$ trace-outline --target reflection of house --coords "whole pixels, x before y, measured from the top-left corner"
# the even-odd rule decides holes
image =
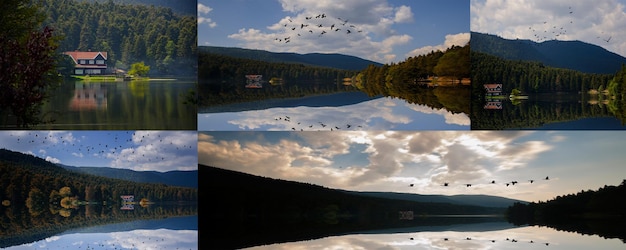
[[[484,88],[487,96],[498,96],[502,94],[502,84],[484,84]]]
[[[485,103],[484,109],[502,109],[503,105],[501,101],[489,101]]]
[[[119,196],[122,198],[123,202],[134,202],[134,195],[121,195],[123,196]]]
[[[71,57],[75,64],[74,75],[96,75],[105,74],[107,70],[107,64],[106,66],[107,56],[107,52],[95,52],[87,51],[89,52],[79,51],[69,51],[63,53]]]
[[[93,83],[86,84],[80,83],[76,83],[75,86],[74,95],[70,103],[70,110],[83,110],[106,109],[107,107],[107,90],[101,85],[103,84]]]
[[[247,79],[245,87],[248,88],[262,88],[262,75],[245,75],[245,76]]]

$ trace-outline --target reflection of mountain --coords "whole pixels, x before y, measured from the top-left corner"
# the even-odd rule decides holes
[[[352,56],[340,54],[332,54],[312,53],[306,54],[288,53],[268,52],[270,51],[237,48],[209,46],[199,46],[198,49],[201,52],[217,54],[233,57],[258,60],[267,62],[305,64],[305,65],[326,67],[349,70],[361,70],[372,64],[380,67],[382,64],[372,61]]]
[[[198,214],[190,216],[178,216],[161,219],[161,218],[118,223],[108,224],[82,228],[67,230],[62,234],[83,233],[103,233],[118,232],[136,230],[151,230],[158,229],[181,230],[198,230]]]
[[[347,234],[352,232],[393,228],[407,228],[419,226],[442,226],[460,224],[503,221],[501,217],[436,217],[437,214],[458,215],[500,214],[504,208],[495,208],[432,202],[420,202],[355,195],[342,190],[331,189],[315,185],[268,178],[203,165],[199,165],[199,178],[203,180],[201,189],[208,191],[202,193],[203,198],[214,201],[200,218],[200,223],[208,226],[199,232],[209,237],[212,247],[230,249],[282,242],[313,239],[327,236]]]
[[[370,97],[366,94],[362,92],[353,91],[351,92],[343,92],[331,94],[317,95],[295,98],[271,99],[259,101],[243,103],[238,103],[220,106],[205,107],[200,109],[198,113],[235,112],[253,110],[261,110],[271,108],[285,108],[302,106],[311,107],[337,107],[351,105],[379,98],[382,96]]]
[[[471,32],[471,50],[497,56],[501,58],[510,60],[537,61],[549,66],[560,68],[565,68],[588,73],[613,74],[619,71],[622,64],[626,63],[626,58],[605,49],[599,46],[579,41],[566,41],[552,40],[539,43],[528,40],[511,40],[492,35],[475,32]]]
[[[151,171],[136,171],[128,169],[124,169],[104,167],[78,167],[59,165],[66,169],[83,173],[100,176],[137,182],[150,183],[160,183],[172,186],[189,187],[194,188],[198,187],[197,171],[169,171],[165,172]]]

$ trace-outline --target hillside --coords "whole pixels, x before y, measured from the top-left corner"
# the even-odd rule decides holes
[[[427,195],[403,193],[383,192],[349,192],[351,193],[373,197],[378,197],[383,198],[414,201],[421,202],[430,202],[447,203],[459,205],[466,205],[505,208],[511,206],[517,202],[525,204],[525,201],[518,200],[495,196],[485,195],[454,195],[450,196],[442,195]]]
[[[507,39],[494,35],[475,32],[471,32],[471,50],[475,52],[479,52],[496,56],[505,59],[510,60],[533,61],[540,62],[547,66],[569,69],[587,73],[610,74],[616,73],[620,68],[622,64],[626,64],[626,58],[605,49],[599,46],[579,41],[566,41],[552,40],[539,43],[530,40],[520,39],[513,40]]]
[[[7,190],[0,195],[0,200],[8,200],[12,206],[24,206],[28,199],[40,198],[48,201],[47,197],[60,192],[59,189],[65,189],[73,195],[73,200],[116,203],[120,201],[119,194],[133,194],[138,198],[146,198],[151,201],[197,201],[197,188],[169,186],[162,183],[141,183],[129,180],[117,179],[72,171],[38,157],[4,149],[0,149],[0,185],[0,190]]]
[[[75,171],[88,174],[111,178],[144,183],[159,183],[171,186],[175,186],[197,188],[198,186],[198,171],[169,171],[165,172],[149,171],[136,171],[128,169],[124,169],[105,167],[78,167],[61,165],[62,167],[71,171]]]
[[[313,53],[305,54],[278,52],[272,52],[261,50],[228,47],[206,46],[199,46],[198,48],[199,52],[209,53],[233,57],[237,58],[250,59],[268,62],[279,63],[285,63],[302,64],[310,66],[326,67],[347,70],[361,70],[372,64],[380,67],[382,64],[372,61],[353,56],[340,54],[331,54]]]

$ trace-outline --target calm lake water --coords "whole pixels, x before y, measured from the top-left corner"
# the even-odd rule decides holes
[[[264,130],[299,131],[359,130],[470,130],[470,119],[466,113],[454,113],[442,108],[438,109],[423,105],[409,103],[403,99],[387,97],[368,97],[364,92],[340,92],[340,93],[284,99],[274,99],[215,107],[203,110],[198,115],[198,130],[203,131]]]
[[[198,215],[192,215],[190,216],[171,216],[160,219],[152,219],[136,220],[128,222],[94,226],[87,225],[80,228],[75,228],[25,244],[17,244],[0,249],[16,250],[47,249],[198,249]],[[30,236],[37,238],[35,234]],[[22,237],[29,237],[27,234]]]
[[[576,233],[556,230],[548,227],[526,226],[518,227],[505,222],[493,222],[489,223],[467,224],[444,226],[419,227],[359,232],[349,234],[295,242],[290,242],[245,248],[258,250],[265,249],[395,249],[519,249],[561,249],[565,250],[590,249],[626,249],[626,244],[619,239],[613,238],[605,238],[595,235],[584,235]]]
[[[529,96],[528,100],[511,101],[507,99],[501,100],[492,100],[487,102],[483,107],[475,106],[472,119],[472,129],[522,129],[545,130],[626,130],[626,125],[612,113],[609,103],[592,99],[582,99],[580,95],[574,94],[561,94],[559,95],[543,95]]]
[[[174,129],[179,130],[195,130],[197,123],[197,108],[193,105],[184,104],[188,92],[197,90],[195,82],[188,80],[159,80],[120,82],[65,82],[52,93],[49,102],[43,106],[43,113],[46,119],[52,118],[56,122],[32,127],[36,129],[93,130],[124,130],[143,129],[166,130]]]

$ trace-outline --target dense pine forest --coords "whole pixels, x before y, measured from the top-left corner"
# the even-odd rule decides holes
[[[483,84],[492,83],[501,83],[503,88],[503,92],[510,93],[513,89],[517,89],[526,94],[530,93],[581,92],[585,93],[591,89],[607,88],[609,81],[615,76],[612,74],[603,74],[583,73],[578,71],[566,69],[550,67],[546,66],[539,62],[506,60],[498,57],[478,52],[471,51],[471,68],[474,91],[479,97],[483,97]]]
[[[72,0],[42,0],[41,6],[47,16],[43,24],[52,27],[55,31],[55,35],[62,36],[58,48],[59,52],[79,50],[80,51],[108,51],[108,67],[128,70],[131,64],[142,61],[153,69],[150,74],[157,75],[177,75],[186,74],[191,76],[196,74],[197,47],[197,22],[195,13],[187,14],[181,14],[169,8],[150,5],[137,5],[117,3],[112,0],[91,2]],[[195,3],[186,2],[185,4],[195,6]]]

